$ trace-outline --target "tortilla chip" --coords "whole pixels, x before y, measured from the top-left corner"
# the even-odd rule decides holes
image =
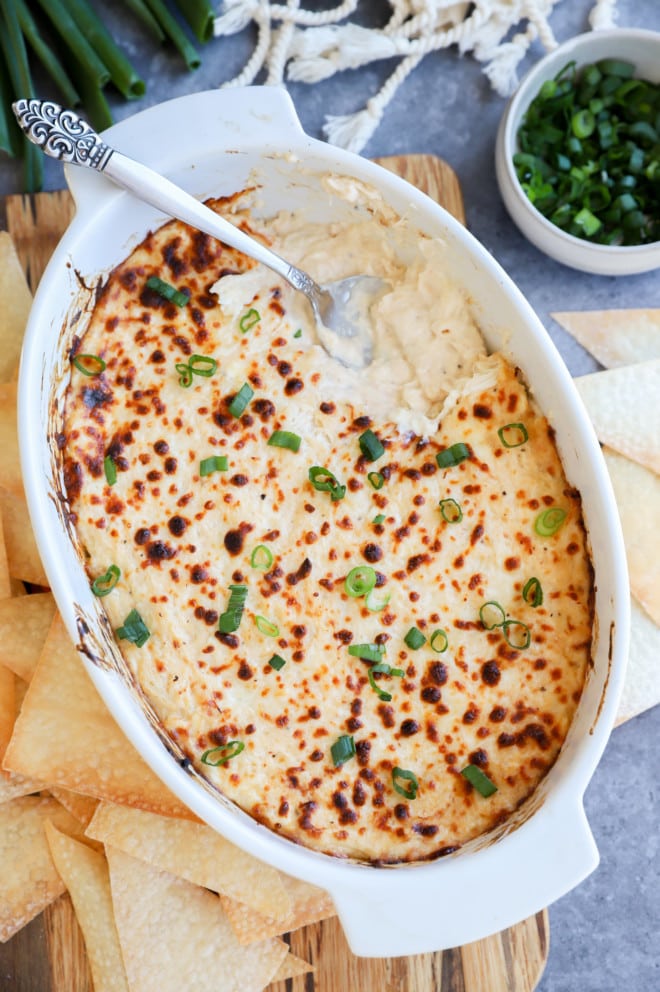
[[[118,936],[114,918],[108,867],[104,856],[58,830],[49,820],[45,826],[46,835],[55,867],[70,895],[74,906],[76,917],[83,934],[95,992],[129,992]]]
[[[635,716],[660,703],[660,629],[636,601],[631,596],[631,630],[630,649],[625,680],[616,721],[617,725]]]
[[[57,608],[52,593],[38,593],[31,595],[0,600],[0,662],[9,668],[24,680],[29,682],[34,672]]]
[[[0,383],[7,382],[14,377],[18,366],[24,332],[32,300],[22,267],[9,234],[5,232],[0,232],[0,299],[2,303],[0,310]]]
[[[188,820],[181,820],[109,804],[100,804],[87,830],[87,835],[198,885],[240,900],[261,913],[283,920],[291,914],[291,901],[278,872],[230,843],[209,826]]]
[[[18,498],[23,498],[24,493],[21,473],[17,427],[17,414],[16,410],[17,392],[16,383],[0,383],[0,485]]]
[[[2,491],[0,495],[0,502],[9,572],[13,578],[38,586],[48,587],[49,583],[44,570],[36,545],[26,504],[23,497],[19,498],[8,492]]]
[[[12,733],[16,714],[15,691],[15,679],[13,673],[7,668],[0,664],[0,765]]]
[[[49,790],[62,806],[70,812],[73,817],[81,823],[84,828],[87,828],[99,803],[97,799],[70,791],[66,789],[51,786]]]
[[[660,309],[630,309],[626,310],[563,312],[554,313],[550,315],[604,366],[610,368],[647,361],[660,358]]]
[[[575,379],[575,383],[585,404],[600,442],[655,472],[660,474],[660,359],[586,375]]]
[[[656,624],[660,625],[660,558],[657,547],[657,536],[660,532],[660,476],[606,447],[604,454],[612,482],[621,520],[630,576],[631,591]]]
[[[4,536],[4,531],[1,507],[0,510],[0,601],[9,598],[12,594],[11,580],[5,541]]]
[[[271,984],[290,979],[312,972],[316,970],[313,965],[289,952],[272,979]]]
[[[0,864],[2,868],[2,897],[0,901],[0,941],[5,941],[37,915],[64,891],[64,885],[54,866],[44,832],[45,821],[50,818],[61,830],[76,832],[77,822],[54,799],[28,796],[11,800],[0,805]]]
[[[133,805],[174,816],[192,817],[191,812],[171,794],[140,757],[118,727],[95,690],[67,633],[60,617],[56,615],[18,718],[5,756],[4,767],[11,771],[40,778],[48,784],[113,802]]]
[[[223,988],[230,992],[260,992],[270,982],[289,950],[283,942],[271,940],[247,949],[239,945],[216,895],[167,872],[161,871],[108,845],[107,852],[115,917],[131,992],[179,992],[183,989]]]
[[[330,897],[324,890],[303,881],[282,874],[281,878],[291,900],[292,910],[286,920],[279,922],[256,912],[242,902],[221,895],[222,903],[239,942],[244,945],[295,930],[335,915],[336,911]]]

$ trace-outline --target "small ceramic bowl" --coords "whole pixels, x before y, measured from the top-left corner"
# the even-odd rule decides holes
[[[571,39],[546,56],[526,75],[507,107],[500,123],[496,143],[495,163],[499,189],[509,214],[524,235],[545,254],[575,269],[601,275],[628,275],[660,268],[660,242],[636,246],[609,246],[592,243],[564,232],[543,216],[529,201],[518,180],[513,163],[513,156],[517,149],[517,132],[527,108],[545,81],[553,78],[568,62],[575,61],[579,67],[606,58],[617,58],[634,63],[637,77],[660,83],[660,32],[635,29],[614,29],[590,32]]]

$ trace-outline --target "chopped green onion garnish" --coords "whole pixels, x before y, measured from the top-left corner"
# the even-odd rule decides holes
[[[369,482],[375,490],[379,490],[383,487],[385,480],[382,474],[378,472],[373,471],[368,473],[367,477]]]
[[[385,452],[385,448],[377,436],[371,429],[367,429],[358,439],[359,445],[363,455],[368,461],[374,461],[381,457]]]
[[[455,523],[459,522],[464,518],[460,504],[452,498],[441,499],[439,503],[441,514],[444,520],[449,523]]]
[[[503,625],[506,619],[505,611],[499,603],[495,601],[490,601],[485,603],[480,607],[479,616],[481,622],[486,630],[490,630]]]
[[[132,609],[127,616],[123,625],[115,631],[119,639],[125,639],[139,647],[143,646],[150,637],[150,633],[142,618],[136,609]]]
[[[417,778],[413,772],[395,766],[392,770],[392,784],[395,791],[400,795],[409,800],[416,799],[419,788],[419,784]]]
[[[245,748],[245,744],[237,739],[207,750],[201,755],[201,762],[207,765],[216,767],[225,764],[232,758],[241,753]]]
[[[279,430],[275,430],[268,441],[268,445],[287,449],[296,452],[299,450],[302,438],[298,435],[289,431]]]
[[[189,357],[188,366],[193,374],[203,377],[211,377],[217,371],[218,363],[215,359],[210,356],[195,354]]]
[[[537,534],[545,537],[554,535],[561,527],[567,516],[566,511],[559,507],[551,507],[541,512],[537,517],[534,523],[534,529]]]
[[[179,383],[182,387],[187,388],[191,386],[193,381],[193,371],[187,363],[177,362],[175,368],[179,376]]]
[[[253,550],[250,561],[252,567],[261,571],[267,571],[273,565],[273,554],[267,546],[260,544]]]
[[[248,404],[254,395],[254,391],[246,381],[234,397],[228,408],[230,413],[237,418],[241,416],[245,410]]]
[[[365,599],[365,607],[372,612],[379,612],[385,608],[389,604],[391,597],[390,593],[381,596],[377,589],[372,589],[367,595]]]
[[[113,459],[109,456],[105,456],[104,461],[104,472],[107,484],[111,486],[115,484],[117,480],[117,469]]]
[[[279,635],[279,627],[271,621],[260,615],[255,615],[254,620],[255,624],[260,632],[266,636],[275,637]]]
[[[221,633],[231,633],[235,631],[239,628],[242,618],[248,591],[247,586],[239,584],[233,584],[229,586],[230,592],[230,599],[226,610],[219,618],[218,628]]]
[[[180,307],[186,306],[189,301],[189,296],[168,283],[155,276],[153,276],[148,279],[146,284],[148,288],[154,291],[167,300],[174,303]]]
[[[346,486],[341,484],[330,470],[324,467],[318,466],[312,466],[308,472],[308,478],[313,487],[318,491],[330,493],[332,502],[338,501],[345,497],[346,490]]]
[[[462,442],[457,442],[437,453],[436,458],[437,463],[440,468],[444,468],[456,466],[471,456],[471,450],[469,446]]]
[[[302,330],[303,329],[299,328],[294,332],[293,336],[296,340],[297,339],[301,338],[302,334]]]
[[[386,518],[384,514],[378,514],[373,520],[373,524],[377,525],[381,525],[385,522]]]
[[[381,689],[376,683],[374,679],[374,674],[383,674],[394,677],[403,677],[404,673],[403,669],[396,668],[392,668],[387,664],[383,663],[379,663],[372,666],[368,672],[368,678],[370,686],[376,693],[382,701],[389,702],[392,698],[391,694]]]
[[[286,660],[279,655],[275,653],[269,660],[268,664],[276,671],[280,671],[286,664]]]
[[[334,766],[337,767],[356,755],[354,738],[350,735],[341,735],[331,747],[331,754]]]
[[[353,598],[365,596],[376,586],[377,576],[375,571],[371,566],[365,565],[360,565],[351,569],[345,579],[344,586],[346,593]]]
[[[200,477],[206,477],[217,471],[228,471],[228,456],[224,455],[219,456],[210,456],[200,461],[200,467],[199,469]]]
[[[75,367],[85,376],[92,377],[99,375],[106,369],[106,362],[98,356],[93,354],[78,354],[72,360]]]
[[[497,787],[478,766],[470,764],[461,770],[461,774],[475,789],[482,797],[487,798],[497,792]]]
[[[501,625],[504,638],[509,646],[516,650],[524,650],[529,647],[531,640],[531,634],[529,629],[526,624],[516,620],[511,619],[506,621]]]
[[[426,637],[418,628],[413,626],[408,631],[404,638],[404,641],[409,648],[413,650],[416,650],[422,647],[426,642]]]
[[[350,645],[347,652],[352,656],[371,662],[380,662],[385,652],[385,646],[375,643],[365,643],[361,644]]]
[[[537,577],[531,577],[526,583],[522,591],[522,597],[525,602],[535,608],[539,607],[543,602],[543,593],[541,584]]]
[[[116,586],[121,576],[121,572],[118,566],[111,564],[105,573],[95,578],[91,585],[91,589],[94,595],[100,598],[104,597],[110,593]]]
[[[429,644],[432,650],[438,653],[442,653],[448,649],[448,638],[445,629],[437,629],[431,636]]]
[[[498,435],[502,444],[508,448],[513,448],[523,445],[528,439],[528,433],[524,424],[520,423],[512,423],[504,426],[497,431]]]
[[[239,327],[242,333],[245,333],[253,328],[261,319],[260,314],[256,309],[250,308],[241,318],[239,322]]]

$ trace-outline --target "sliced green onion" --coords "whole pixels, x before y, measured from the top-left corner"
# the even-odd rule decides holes
[[[460,774],[469,782],[482,797],[487,798],[497,792],[497,787],[483,771],[478,766],[470,764],[461,770]]]
[[[230,594],[229,602],[226,610],[219,618],[218,628],[221,633],[231,633],[235,631],[239,628],[242,618],[248,591],[247,586],[240,584],[233,584],[229,586]]]
[[[127,616],[123,625],[116,629],[116,633],[119,639],[125,639],[139,647],[143,646],[150,637],[150,632],[139,613],[136,609],[132,609]]]
[[[452,498],[441,499],[439,503],[441,514],[444,520],[449,523],[455,523],[459,522],[464,518],[460,504]]]
[[[280,671],[286,664],[286,660],[279,655],[275,653],[269,660],[268,664],[276,671]]]
[[[188,295],[180,291],[175,287],[156,276],[151,276],[146,283],[147,287],[168,301],[173,303],[180,307],[186,306],[189,302]]]
[[[365,565],[359,565],[350,570],[345,579],[344,586],[346,593],[353,598],[361,597],[366,595],[376,586],[377,576],[375,571],[371,566]]]
[[[373,524],[377,525],[381,525],[385,522],[386,518],[384,514],[378,514],[373,520]]]
[[[281,430],[275,430],[267,442],[268,445],[287,449],[298,453],[302,440],[300,436],[292,432]]]
[[[374,674],[383,674],[394,677],[403,677],[404,671],[398,668],[392,668],[388,665],[384,663],[379,663],[372,666],[368,672],[368,678],[370,686],[382,701],[389,702],[392,698],[391,694],[381,689],[376,683],[374,679]]]
[[[334,766],[338,767],[356,755],[356,751],[354,737],[350,735],[341,735],[331,747],[331,754]]]
[[[448,637],[446,631],[443,629],[437,629],[431,636],[429,644],[432,650],[438,653],[442,653],[446,651],[448,647]]]
[[[273,555],[269,548],[265,545],[261,544],[254,548],[250,558],[251,567],[261,571],[268,571],[272,565],[274,560]]]
[[[389,604],[391,597],[390,593],[381,596],[377,589],[372,589],[367,595],[365,599],[365,605],[368,610],[372,612],[380,612]]]
[[[303,329],[299,328],[294,332],[293,337],[297,339],[301,338],[302,334],[302,330]]]
[[[412,800],[416,799],[419,788],[418,779],[412,771],[406,770],[396,766],[392,770],[392,784],[395,791],[400,795],[408,800]]]
[[[382,474],[378,472],[373,471],[368,473],[367,478],[370,483],[375,490],[379,490],[383,487],[385,480]]]
[[[250,308],[241,318],[239,322],[239,327],[242,333],[245,333],[252,329],[261,319],[260,314],[256,309]]]
[[[248,404],[254,395],[254,391],[246,381],[234,397],[228,408],[230,413],[236,418],[240,417],[245,410]]]
[[[375,433],[371,429],[367,429],[358,439],[358,442],[363,455],[368,461],[374,461],[381,457],[385,452],[385,448]]]
[[[409,629],[404,638],[405,643],[411,650],[417,650],[423,646],[426,642],[426,637],[418,628],[413,626]]]
[[[217,471],[228,471],[228,456],[223,455],[221,456],[211,456],[201,460],[199,470],[200,477],[207,477]]]
[[[279,627],[271,621],[260,615],[255,615],[254,620],[255,624],[260,632],[266,636],[275,637],[279,635]]]
[[[113,459],[109,456],[105,456],[104,461],[104,472],[107,484],[111,486],[115,484],[117,480],[117,469]]]
[[[341,484],[330,470],[321,466],[312,466],[308,472],[308,478],[313,487],[318,491],[330,493],[332,502],[338,501],[345,497],[346,490],[346,486]]]
[[[121,576],[121,572],[118,566],[111,564],[105,573],[95,578],[91,585],[91,589],[94,595],[100,598],[104,597],[110,593],[116,586]]]
[[[470,458],[472,452],[469,446],[462,442],[457,442],[446,448],[436,454],[436,462],[440,468],[444,468],[456,466],[466,459]]]
[[[490,630],[503,625],[506,619],[505,611],[499,603],[495,601],[488,601],[481,606],[479,612],[479,617],[481,622],[486,630]]]
[[[217,371],[218,363],[213,357],[204,355],[194,354],[189,358],[188,365],[193,374],[203,377],[211,377]]]
[[[175,368],[179,375],[179,383],[182,387],[187,388],[191,386],[193,381],[193,371],[187,363],[176,363]]]
[[[237,739],[204,751],[200,758],[203,764],[215,767],[226,764],[229,760],[242,752],[245,748],[245,744]]]
[[[525,602],[535,608],[541,606],[543,602],[543,592],[541,584],[538,578],[532,576],[526,583],[522,591],[522,597]]]
[[[505,447],[510,448],[518,447],[528,441],[528,431],[523,423],[511,423],[504,426],[498,430],[498,436],[501,442]]]
[[[528,648],[531,642],[531,634],[528,626],[520,621],[511,619],[506,621],[501,625],[504,638],[509,646],[516,650],[524,650]]]
[[[106,362],[98,356],[93,354],[77,354],[72,361],[77,370],[86,376],[93,377],[101,374],[106,368]]]
[[[385,653],[385,649],[384,645],[373,643],[365,643],[361,644],[350,645],[347,652],[352,656],[371,662],[380,662]]]
[[[534,523],[534,529],[537,534],[544,537],[553,536],[561,527],[567,516],[566,511],[559,507],[551,507],[541,512],[537,517]]]

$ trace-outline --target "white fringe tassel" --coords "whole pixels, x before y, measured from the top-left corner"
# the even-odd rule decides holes
[[[348,115],[328,116],[323,131],[330,142],[355,152],[361,152],[380,123],[385,110],[406,78],[428,53],[455,45],[461,53],[470,53],[484,65],[484,72],[496,93],[507,97],[516,87],[518,66],[533,42],[538,41],[548,51],[557,45],[548,19],[559,0],[395,0],[387,0],[392,12],[384,28],[372,29],[348,21],[359,5],[359,0],[344,0],[325,12],[301,7],[302,0],[289,0],[278,4],[263,0],[224,0],[222,13],[214,21],[215,36],[236,34],[253,23],[257,26],[257,44],[241,73],[223,86],[246,85],[264,71],[266,84],[281,85],[285,78],[310,84],[330,77],[336,73],[387,58],[400,57],[399,66],[361,111]],[[614,26],[616,0],[597,0],[588,18],[594,30]]]

